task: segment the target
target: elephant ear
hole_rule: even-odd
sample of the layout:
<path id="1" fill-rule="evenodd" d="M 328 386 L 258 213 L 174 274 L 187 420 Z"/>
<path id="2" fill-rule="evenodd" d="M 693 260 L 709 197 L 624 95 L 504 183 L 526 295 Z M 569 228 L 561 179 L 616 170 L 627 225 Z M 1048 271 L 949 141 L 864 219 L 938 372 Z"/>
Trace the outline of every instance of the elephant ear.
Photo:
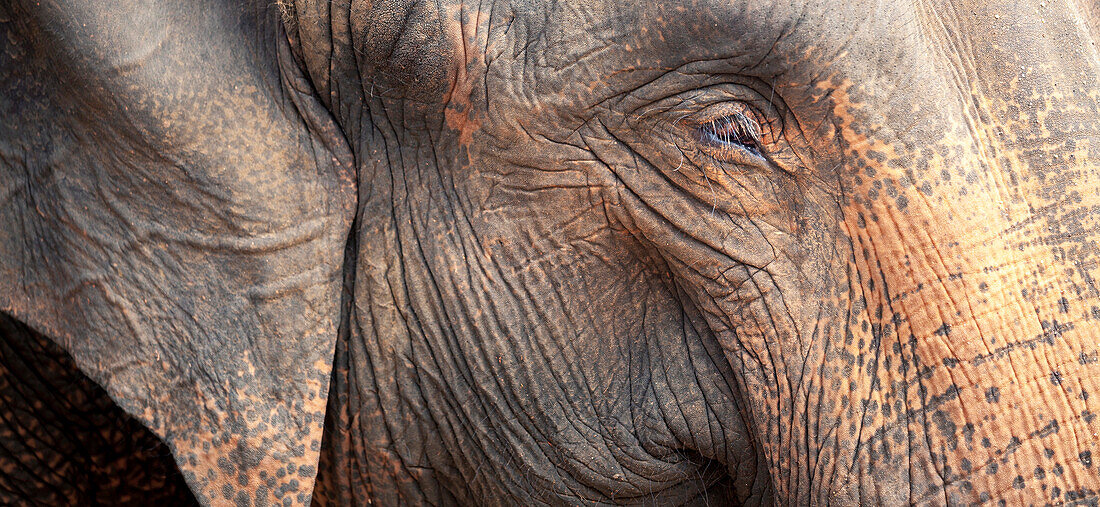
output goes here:
<path id="1" fill-rule="evenodd" d="M 261 2 L 82 1 L 58 0 L 20 6 L 18 1 L 0 3 L 0 308 L 48 336 L 68 352 L 78 367 L 117 402 L 167 443 L 191 488 L 204 504 L 308 503 L 315 475 L 341 303 L 343 255 L 355 204 L 355 181 L 345 143 L 292 60 L 277 14 Z"/>

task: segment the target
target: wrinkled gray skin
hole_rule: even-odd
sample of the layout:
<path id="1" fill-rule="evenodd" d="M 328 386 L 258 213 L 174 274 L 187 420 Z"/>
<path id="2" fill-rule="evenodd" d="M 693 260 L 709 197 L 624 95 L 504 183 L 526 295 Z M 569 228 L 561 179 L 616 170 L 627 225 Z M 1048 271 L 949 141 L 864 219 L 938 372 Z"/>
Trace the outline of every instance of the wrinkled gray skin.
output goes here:
<path id="1" fill-rule="evenodd" d="M 10 424 L 0 433 L 0 499 L 16 501 L 46 489 L 76 504 L 112 496 L 76 483 L 109 476 L 102 462 L 191 502 L 178 478 L 205 504 L 591 504 L 1096 502 L 1100 474 L 1092 459 L 1098 430 L 1090 395 L 1100 387 L 1097 225 L 1100 214 L 1097 7 L 1076 0 L 909 2 L 466 3 L 394 1 L 262 3 L 18 1 L 0 6 L 0 308 L 5 313 L 0 391 Z M 34 472 L 72 457 L 85 442 L 127 449 L 111 427 L 142 423 L 172 452 L 180 477 L 144 455 L 128 460 L 85 459 L 67 475 Z M 63 411 L 87 403 L 70 397 L 37 403 L 25 392 L 47 392 L 77 370 L 122 410 L 65 440 Z M 62 348 L 31 362 L 12 351 Z"/>

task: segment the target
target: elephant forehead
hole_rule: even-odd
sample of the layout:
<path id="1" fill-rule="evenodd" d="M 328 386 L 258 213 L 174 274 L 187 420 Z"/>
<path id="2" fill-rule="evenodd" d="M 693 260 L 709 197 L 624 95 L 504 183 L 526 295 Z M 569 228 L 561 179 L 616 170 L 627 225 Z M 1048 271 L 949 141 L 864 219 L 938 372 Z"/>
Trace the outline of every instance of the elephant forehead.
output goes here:
<path id="1" fill-rule="evenodd" d="M 528 78 L 537 77 L 546 90 L 564 90 L 562 84 L 588 88 L 593 94 L 620 91 L 652 79 L 651 73 L 672 71 L 692 62 L 716 61 L 716 70 L 764 76 L 820 77 L 836 64 L 851 63 L 839 72 L 855 77 L 891 80 L 890 76 L 917 76 L 930 70 L 917 64 L 922 54 L 950 51 L 972 59 L 1001 60 L 997 50 L 1025 53 L 1041 44 L 1062 48 L 1067 39 L 1053 36 L 1088 27 L 1091 15 L 1069 5 L 1060 14 L 1052 2 L 934 2 L 917 6 L 890 2 L 856 2 L 838 6 L 830 2 L 731 2 L 702 0 L 672 3 L 627 2 L 599 3 L 516 2 L 509 5 L 411 2 L 354 2 L 339 4 L 283 1 L 292 13 L 294 32 L 315 74 L 329 79 L 328 59 L 349 59 L 374 86 L 372 94 L 443 98 L 462 76 L 494 61 L 505 66 L 520 61 Z M 931 35 L 945 26 L 957 40 L 975 42 L 958 44 Z M 978 42 L 1003 34 L 989 52 Z M 1067 61 L 1073 56 L 1057 50 Z"/>
<path id="2" fill-rule="evenodd" d="M 576 107 L 585 109 L 612 96 L 635 90 L 670 72 L 717 75 L 728 74 L 766 78 L 772 86 L 791 94 L 808 93 L 815 84 L 840 79 L 892 93 L 895 104 L 878 104 L 882 110 L 905 116 L 913 111 L 899 103 L 935 105 L 948 95 L 959 98 L 972 92 L 964 83 L 984 83 L 987 89 L 1017 100 L 1041 91 L 1034 80 L 1014 74 L 1021 66 L 1032 69 L 1032 77 L 1050 75 L 1078 81 L 1089 60 L 1093 14 L 1074 5 L 1051 2 L 935 2 L 917 5 L 888 2 L 847 4 L 841 7 L 829 2 L 695 2 L 668 4 L 595 4 L 514 7 L 486 13 L 471 11 L 454 16 L 462 36 L 451 39 L 464 46 L 452 54 L 466 65 L 476 60 L 505 67 L 512 60 L 522 59 L 523 79 L 544 102 L 559 96 Z M 925 84 L 932 77 L 955 82 L 951 89 L 931 90 Z"/>

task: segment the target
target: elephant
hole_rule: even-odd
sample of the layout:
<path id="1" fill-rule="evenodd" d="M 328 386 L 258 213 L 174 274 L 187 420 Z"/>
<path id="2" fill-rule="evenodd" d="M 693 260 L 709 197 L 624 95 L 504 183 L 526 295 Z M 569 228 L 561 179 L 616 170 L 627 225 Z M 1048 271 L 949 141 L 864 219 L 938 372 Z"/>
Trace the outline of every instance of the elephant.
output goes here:
<path id="1" fill-rule="evenodd" d="M 1088 401 L 1100 392 L 1100 109 L 1100 4 L 1075 0 L 634 1 L 281 0 L 274 2 L 207 0 L 9 0 L 0 9 L 0 502 L 17 504 L 344 505 L 869 504 L 1095 504 L 1100 496 L 1100 463 L 1093 463 L 1100 425 Z"/>

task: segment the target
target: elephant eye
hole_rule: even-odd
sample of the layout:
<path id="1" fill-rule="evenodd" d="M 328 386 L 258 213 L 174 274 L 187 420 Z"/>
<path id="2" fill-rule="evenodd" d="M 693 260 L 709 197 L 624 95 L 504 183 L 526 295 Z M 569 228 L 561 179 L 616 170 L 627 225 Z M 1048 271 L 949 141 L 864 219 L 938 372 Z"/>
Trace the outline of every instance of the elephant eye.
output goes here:
<path id="1" fill-rule="evenodd" d="M 700 137 L 704 143 L 720 150 L 743 149 L 757 156 L 762 156 L 762 138 L 760 124 L 746 111 L 739 111 L 699 125 Z"/>

